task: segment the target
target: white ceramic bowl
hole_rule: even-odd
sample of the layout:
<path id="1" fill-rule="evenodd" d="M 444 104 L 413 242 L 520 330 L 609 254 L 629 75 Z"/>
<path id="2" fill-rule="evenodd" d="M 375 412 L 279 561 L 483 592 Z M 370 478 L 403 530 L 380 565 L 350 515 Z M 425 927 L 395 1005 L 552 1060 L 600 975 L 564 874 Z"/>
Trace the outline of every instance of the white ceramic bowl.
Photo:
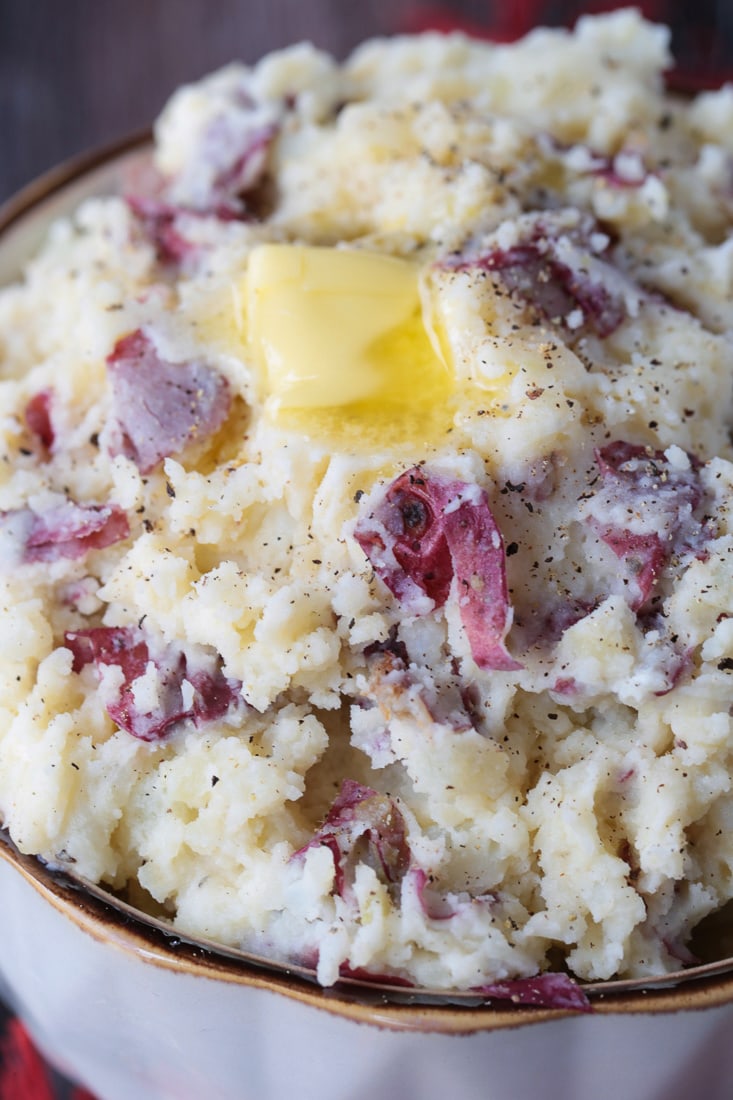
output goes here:
<path id="1" fill-rule="evenodd" d="M 733 1047 L 726 1039 L 733 1025 L 733 964 L 729 925 L 720 921 L 703 944 L 706 964 L 651 985 L 640 982 L 607 982 L 589 990 L 592 1012 L 580 1013 L 501 1002 L 489 1005 L 467 995 L 448 1001 L 351 981 L 324 991 L 305 975 L 259 966 L 242 957 L 185 942 L 110 897 L 53 874 L 35 860 L 19 854 L 0 831 L 0 989 L 20 1013 L 47 1058 L 104 1100 L 368 1100 L 442 1100 L 447 1094 L 466 1100 L 567 1100 L 625 1098 L 632 1100 L 729 1100 Z M 15 278 L 44 235 L 51 220 L 71 210 L 84 196 L 118 190 L 125 173 L 148 155 L 147 136 L 64 166 L 38 181 L 0 209 L 0 285 Z"/>

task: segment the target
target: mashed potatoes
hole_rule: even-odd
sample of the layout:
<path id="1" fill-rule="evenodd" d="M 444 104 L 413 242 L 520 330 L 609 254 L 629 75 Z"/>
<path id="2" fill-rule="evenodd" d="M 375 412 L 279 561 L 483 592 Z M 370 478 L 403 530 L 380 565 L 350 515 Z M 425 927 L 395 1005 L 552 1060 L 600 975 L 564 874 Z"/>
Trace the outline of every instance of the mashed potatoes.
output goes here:
<path id="1" fill-rule="evenodd" d="M 669 65 L 666 31 L 624 12 L 580 21 L 575 33 L 538 31 L 511 48 L 434 35 L 367 43 L 343 65 L 305 45 L 272 55 L 250 70 L 236 64 L 175 95 L 157 124 L 154 172 L 56 224 L 21 282 L 0 294 L 0 589 L 0 814 L 19 848 L 122 892 L 183 932 L 314 967 L 322 984 L 363 971 L 438 989 L 477 989 L 565 964 L 581 980 L 665 973 L 691 961 L 688 940 L 698 921 L 733 896 L 733 617 L 733 408 L 733 94 L 729 88 L 687 102 L 666 94 L 660 73 Z"/>

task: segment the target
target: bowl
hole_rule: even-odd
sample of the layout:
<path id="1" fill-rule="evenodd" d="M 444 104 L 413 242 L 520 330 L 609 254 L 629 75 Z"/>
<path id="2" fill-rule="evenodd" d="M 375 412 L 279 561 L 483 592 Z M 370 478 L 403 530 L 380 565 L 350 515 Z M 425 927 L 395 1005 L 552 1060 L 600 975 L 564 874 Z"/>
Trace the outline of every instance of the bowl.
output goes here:
<path id="1" fill-rule="evenodd" d="M 52 869 L 17 850 L 7 834 L 0 831 L 0 990 L 21 1015 L 47 1059 L 105 1100 L 285 1100 L 294 1096 L 346 1100 L 377 1096 L 438 1100 L 449 1088 L 466 1100 L 490 1095 L 513 1097 L 633 1096 L 643 1100 L 728 1096 L 724 1082 L 733 1069 L 733 1051 L 722 1039 L 733 1024 L 733 921 L 724 913 L 700 929 L 695 947 L 702 964 L 657 980 L 609 981 L 584 986 L 588 1010 L 519 1003 L 519 997 L 490 1000 L 474 992 L 452 995 L 350 979 L 325 990 L 307 969 L 278 965 L 206 942 L 183 939 L 162 921 L 147 917 L 100 887 Z M 143 169 L 151 150 L 147 132 L 75 160 L 47 174 L 0 208 L 0 286 L 15 279 L 54 219 L 69 212 L 85 197 L 119 191 L 128 172 Z M 663 1048 L 664 1060 L 648 1055 Z"/>

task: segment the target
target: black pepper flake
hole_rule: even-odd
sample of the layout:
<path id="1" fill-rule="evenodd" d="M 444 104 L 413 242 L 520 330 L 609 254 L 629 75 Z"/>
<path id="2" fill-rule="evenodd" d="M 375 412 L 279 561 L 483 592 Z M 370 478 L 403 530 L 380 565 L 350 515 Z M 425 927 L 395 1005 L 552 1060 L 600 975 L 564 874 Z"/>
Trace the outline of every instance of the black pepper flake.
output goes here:
<path id="1" fill-rule="evenodd" d="M 215 775 L 212 775 L 211 780 L 211 786 L 214 787 L 219 781 L 219 777 Z"/>
<path id="2" fill-rule="evenodd" d="M 364 495 L 364 490 L 358 489 L 354 494 L 353 501 L 358 504 Z"/>
<path id="3" fill-rule="evenodd" d="M 93 447 L 98 448 L 99 446 L 99 433 L 95 432 L 89 437 L 89 442 Z"/>
<path id="4" fill-rule="evenodd" d="M 717 668 L 722 671 L 729 671 L 733 670 L 733 658 L 724 658 L 718 663 Z"/>
<path id="5" fill-rule="evenodd" d="M 507 557 L 512 556 L 518 552 L 519 548 L 517 542 L 510 542 L 506 547 L 505 553 Z"/>
<path id="6" fill-rule="evenodd" d="M 550 720 L 557 720 L 558 716 L 558 714 L 553 712 L 554 713 L 548 713 L 546 717 Z"/>
<path id="7" fill-rule="evenodd" d="M 172 498 L 176 498 L 176 492 L 172 485 L 168 482 L 166 482 L 166 491 L 168 496 Z"/>

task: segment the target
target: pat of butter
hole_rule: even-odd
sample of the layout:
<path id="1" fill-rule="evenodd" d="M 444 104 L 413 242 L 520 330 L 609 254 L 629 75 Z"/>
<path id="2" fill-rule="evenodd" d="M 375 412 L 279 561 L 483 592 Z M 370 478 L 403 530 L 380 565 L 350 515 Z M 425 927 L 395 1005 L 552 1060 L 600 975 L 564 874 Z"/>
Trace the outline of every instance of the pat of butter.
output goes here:
<path id="1" fill-rule="evenodd" d="M 370 404 L 378 402 L 406 403 L 435 387 L 436 380 L 446 384 L 447 372 L 423 319 L 418 267 L 406 260 L 365 251 L 283 244 L 267 244 L 256 247 L 250 255 L 245 288 L 247 325 L 253 354 L 265 369 L 269 391 L 280 409 L 309 409 Z"/>

